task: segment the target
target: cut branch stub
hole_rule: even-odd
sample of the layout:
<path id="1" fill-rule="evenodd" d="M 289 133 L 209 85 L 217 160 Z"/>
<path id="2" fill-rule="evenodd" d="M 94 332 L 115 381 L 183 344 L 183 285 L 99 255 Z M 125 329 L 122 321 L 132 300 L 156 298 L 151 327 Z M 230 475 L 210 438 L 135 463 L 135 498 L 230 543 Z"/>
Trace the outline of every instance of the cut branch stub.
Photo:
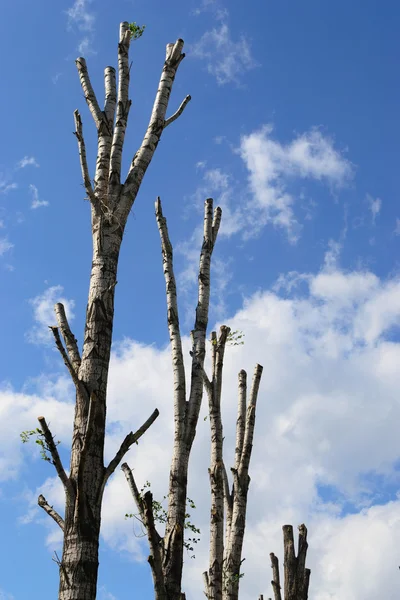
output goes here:
<path id="1" fill-rule="evenodd" d="M 295 556 L 293 532 L 293 527 L 290 525 L 283 525 L 284 551 L 284 600 L 307 600 L 311 570 L 305 567 L 306 557 L 308 545 L 307 540 L 307 529 L 303 523 L 298 527 L 299 531 L 298 556 Z M 273 574 L 273 579 L 271 582 L 273 588 L 275 600 L 282 600 L 279 572 L 279 566 L 277 557 L 272 552 L 270 555 Z"/>

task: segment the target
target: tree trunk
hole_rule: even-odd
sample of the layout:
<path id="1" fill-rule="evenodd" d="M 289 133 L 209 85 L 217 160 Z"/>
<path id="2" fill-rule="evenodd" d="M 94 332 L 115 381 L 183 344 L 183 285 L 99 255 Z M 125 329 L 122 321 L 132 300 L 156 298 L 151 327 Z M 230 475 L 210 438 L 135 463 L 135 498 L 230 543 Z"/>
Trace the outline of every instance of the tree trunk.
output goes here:
<path id="1" fill-rule="evenodd" d="M 85 59 L 79 57 L 76 62 L 83 91 L 97 129 L 98 145 L 94 187 L 90 178 L 81 118 L 77 110 L 74 115 L 83 182 L 91 204 L 93 255 L 82 354 L 81 358 L 75 338 L 70 330 L 63 306 L 59 303 L 55 308 L 59 327 L 51 327 L 55 341 L 76 388 L 76 398 L 69 477 L 65 472 L 49 429 L 44 418 L 39 418 L 48 451 L 64 486 L 66 499 L 64 520 L 56 513 L 42 495 L 37 502 L 57 523 L 65 533 L 60 568 L 59 600 L 96 600 L 99 539 L 103 493 L 107 481 L 133 443 L 139 439 L 159 414 L 157 409 L 136 433 L 130 432 L 123 441 L 117 453 L 108 466 L 104 467 L 104 452 L 107 388 L 114 314 L 114 300 L 119 254 L 126 222 L 145 173 L 151 161 L 163 131 L 171 123 L 179 117 L 191 96 L 187 96 L 176 113 L 166 120 L 166 112 L 176 72 L 183 58 L 183 39 L 167 45 L 166 56 L 149 123 L 142 142 L 131 163 L 125 182 L 121 183 L 121 167 L 122 151 L 131 101 L 128 96 L 130 75 L 129 52 L 131 37 L 129 24 L 125 21 L 120 27 L 118 50 L 118 68 L 119 78 L 117 94 L 115 71 L 111 66 L 105 69 L 105 103 L 102 111 L 90 81 Z"/>

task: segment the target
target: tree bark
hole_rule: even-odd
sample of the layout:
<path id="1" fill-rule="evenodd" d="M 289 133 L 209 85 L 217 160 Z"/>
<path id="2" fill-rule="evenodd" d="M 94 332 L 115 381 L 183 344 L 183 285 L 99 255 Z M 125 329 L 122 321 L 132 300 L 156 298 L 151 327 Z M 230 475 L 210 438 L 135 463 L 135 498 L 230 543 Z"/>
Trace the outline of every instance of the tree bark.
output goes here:
<path id="1" fill-rule="evenodd" d="M 299 528 L 298 552 L 296 557 L 294 548 L 293 527 L 290 525 L 283 525 L 284 553 L 284 600 L 308 600 L 308 594 L 311 570 L 305 567 L 308 546 L 307 539 L 307 529 L 303 523 Z M 273 589 L 275 600 L 282 600 L 278 559 L 272 552 L 270 555 L 273 578 L 271 582 Z"/>
<path id="2" fill-rule="evenodd" d="M 76 387 L 76 400 L 70 463 L 70 475 L 66 476 L 49 431 L 43 418 L 41 424 L 47 445 L 65 489 L 66 497 L 64 520 L 49 506 L 43 496 L 39 497 L 39 504 L 64 530 L 64 539 L 60 573 L 59 600 L 94 600 L 96 596 L 98 565 L 98 552 L 103 492 L 108 479 L 131 446 L 146 430 L 158 415 L 157 410 L 136 433 L 127 435 L 115 457 L 106 468 L 104 463 L 107 387 L 114 315 L 114 301 L 119 255 L 126 222 L 143 178 L 153 156 L 164 128 L 171 121 L 165 117 L 170 95 L 178 66 L 184 57 L 182 40 L 167 45 L 167 52 L 149 124 L 141 145 L 133 159 L 125 183 L 121 183 L 121 159 L 129 109 L 131 102 L 128 96 L 130 71 L 128 58 L 131 37 L 128 22 L 123 22 L 120 27 L 118 51 L 119 83 L 116 91 L 115 70 L 111 67 L 105 68 L 105 103 L 102 111 L 90 80 L 85 60 L 79 57 L 76 62 L 83 91 L 97 129 L 98 143 L 94 187 L 90 178 L 81 118 L 77 110 L 74 115 L 83 182 L 91 204 L 93 253 L 83 345 L 81 358 L 75 337 L 70 330 L 62 304 L 55 305 L 59 328 L 52 328 L 56 343 Z M 65 349 L 60 337 L 59 330 L 64 340 Z"/>
<path id="3" fill-rule="evenodd" d="M 198 300 L 194 330 L 191 332 L 192 344 L 192 365 L 189 397 L 187 398 L 184 366 L 178 310 L 176 285 L 173 267 L 173 249 L 169 238 L 166 219 L 163 215 L 159 197 L 156 202 L 156 217 L 162 246 L 163 268 L 166 287 L 168 326 L 171 346 L 174 386 L 174 437 L 173 454 L 170 468 L 167 519 L 164 535 L 161 539 L 150 517 L 142 517 L 147 533 L 150 549 L 149 563 L 152 569 L 156 600 L 182 600 L 184 595 L 181 589 L 184 546 L 184 536 L 187 494 L 187 479 L 189 459 L 194 438 L 202 399 L 203 386 L 202 377 L 205 354 L 205 341 L 208 318 L 210 291 L 210 275 L 211 259 L 221 220 L 221 209 L 217 208 L 213 212 L 213 199 L 207 199 L 205 203 L 204 216 L 204 234 L 200 258 L 198 282 Z M 124 470 L 140 514 L 141 500 L 137 498 L 132 471 L 127 466 Z M 158 535 L 160 544 L 153 544 Z"/>

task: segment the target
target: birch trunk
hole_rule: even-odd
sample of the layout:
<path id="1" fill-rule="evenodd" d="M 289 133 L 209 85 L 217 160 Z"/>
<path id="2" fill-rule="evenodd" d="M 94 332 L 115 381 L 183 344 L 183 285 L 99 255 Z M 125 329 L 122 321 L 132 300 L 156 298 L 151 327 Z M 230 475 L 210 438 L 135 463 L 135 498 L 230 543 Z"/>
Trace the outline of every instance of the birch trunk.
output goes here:
<path id="1" fill-rule="evenodd" d="M 167 518 L 164 536 L 160 536 L 156 529 L 151 506 L 147 506 L 147 514 L 143 507 L 144 499 L 140 496 L 131 470 L 126 463 L 123 468 L 135 501 L 146 529 L 150 548 L 149 562 L 152 570 L 156 600 L 182 600 L 186 597 L 182 592 L 182 576 L 185 520 L 187 496 L 187 479 L 189 460 L 201 406 L 203 387 L 203 370 L 210 295 L 210 275 L 211 259 L 221 221 L 221 209 L 217 208 L 213 212 L 213 202 L 211 198 L 205 201 L 203 242 L 200 257 L 198 284 L 198 301 L 194 328 L 191 333 L 192 343 L 191 357 L 192 361 L 190 391 L 187 398 L 184 365 L 178 311 L 176 285 L 173 267 L 173 249 L 169 238 L 166 219 L 163 215 L 160 198 L 156 203 L 156 217 L 161 239 L 164 275 L 166 286 L 168 324 L 171 346 L 174 383 L 174 438 L 173 453 L 170 470 Z"/>
<path id="2" fill-rule="evenodd" d="M 102 111 L 90 80 L 85 60 L 79 57 L 76 62 L 83 91 L 97 129 L 98 141 L 96 168 L 93 188 L 90 177 L 80 114 L 76 110 L 74 115 L 82 175 L 87 195 L 91 203 L 93 254 L 82 354 L 79 353 L 77 342 L 71 331 L 62 304 L 56 305 L 56 313 L 59 327 L 52 327 L 56 344 L 69 371 L 76 388 L 76 399 L 69 476 L 65 473 L 51 434 L 43 417 L 39 419 L 53 463 L 64 486 L 66 496 L 64 520 L 51 508 L 43 496 L 39 496 L 39 504 L 58 524 L 64 532 L 63 550 L 60 571 L 59 600 L 94 600 L 96 596 L 98 565 L 98 552 L 103 492 L 107 481 L 133 443 L 139 439 L 158 415 L 157 409 L 137 432 L 128 433 L 116 455 L 106 468 L 104 463 L 107 387 L 114 314 L 114 299 L 120 249 L 127 219 L 164 128 L 181 114 L 190 97 L 186 98 L 175 115 L 166 120 L 166 112 L 173 83 L 178 67 L 184 57 L 182 40 L 167 45 L 166 57 L 149 124 L 140 147 L 133 159 L 125 183 L 121 183 L 121 158 L 130 104 L 129 94 L 129 51 L 131 36 L 128 23 L 124 22 L 120 27 L 118 50 L 118 64 L 119 78 L 117 95 L 115 71 L 111 66 L 105 69 L 105 103 Z"/>
<path id="3" fill-rule="evenodd" d="M 209 410 L 211 434 L 211 460 L 210 475 L 211 497 L 210 534 L 210 551 L 209 570 L 204 574 L 205 594 L 208 599 L 237 600 L 239 595 L 239 586 L 241 575 L 242 551 L 246 520 L 247 497 L 250 478 L 248 474 L 254 434 L 255 411 L 262 371 L 260 364 L 256 366 L 248 405 L 246 410 L 246 372 L 242 370 L 239 374 L 239 390 L 238 413 L 236 432 L 235 467 L 231 469 L 234 479 L 231 493 L 223 458 L 223 435 L 221 410 L 222 377 L 224 348 L 230 332 L 229 328 L 222 326 L 218 340 L 214 331 L 211 335 L 212 351 L 212 377 L 211 382 L 203 371 L 204 384 L 209 398 Z M 224 516 L 225 518 L 225 543 L 224 540 Z"/>

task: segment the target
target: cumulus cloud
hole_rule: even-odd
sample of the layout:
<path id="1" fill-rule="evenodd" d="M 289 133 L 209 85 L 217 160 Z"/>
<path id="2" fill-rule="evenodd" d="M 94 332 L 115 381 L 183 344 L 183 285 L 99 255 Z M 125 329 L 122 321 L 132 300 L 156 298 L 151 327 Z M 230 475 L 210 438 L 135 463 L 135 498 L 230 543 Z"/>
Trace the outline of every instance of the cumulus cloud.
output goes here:
<path id="1" fill-rule="evenodd" d="M 40 166 L 37 161 L 35 157 L 31 156 L 26 156 L 20 160 L 17 165 L 17 169 L 25 168 L 27 166 L 31 166 L 38 167 Z"/>
<path id="2" fill-rule="evenodd" d="M 259 129 L 242 137 L 238 151 L 249 172 L 249 184 L 253 197 L 249 207 L 255 212 L 251 218 L 254 232 L 268 223 L 285 230 L 290 240 L 294 242 L 298 239 L 300 227 L 294 212 L 295 199 L 287 190 L 288 183 L 295 179 L 305 179 L 321 181 L 331 186 L 341 187 L 352 177 L 352 166 L 334 146 L 332 140 L 316 129 L 303 133 L 287 144 L 282 144 L 272 138 L 272 125 L 266 125 Z"/>
<path id="3" fill-rule="evenodd" d="M 0 427 L 1 432 L 0 441 L 0 481 L 16 478 L 19 472 L 23 467 L 28 454 L 31 459 L 40 459 L 39 453 L 29 451 L 28 445 L 22 445 L 19 435 L 22 431 L 35 429 L 38 425 L 37 420 L 38 415 L 45 415 L 47 422 L 51 424 L 53 434 L 65 444 L 70 441 L 73 412 L 73 404 L 66 402 L 65 397 L 58 397 L 57 386 L 52 390 L 37 389 L 36 393 L 21 392 L 15 391 L 9 384 L 3 383 L 0 388 L 0 412 L 2 416 Z M 73 393 L 68 398 L 73 399 Z M 9 427 L 12 421 L 13 426 Z M 37 503 L 37 494 L 35 500 Z"/>
<path id="4" fill-rule="evenodd" d="M 198 42 L 193 45 L 191 55 L 206 62 L 208 72 L 216 78 L 218 84 L 222 85 L 233 82 L 238 83 L 243 74 L 257 66 L 255 61 L 252 56 L 249 42 L 243 34 L 238 40 L 233 40 L 230 29 L 226 22 L 221 22 L 219 26 L 205 32 Z"/>
<path id="5" fill-rule="evenodd" d="M 28 185 L 32 195 L 31 209 L 36 209 L 42 207 L 48 206 L 49 202 L 45 200 L 40 200 L 39 197 L 39 193 L 38 188 L 33 184 Z"/>
<path id="6" fill-rule="evenodd" d="M 73 300 L 63 297 L 63 287 L 59 285 L 49 287 L 41 294 L 29 300 L 29 302 L 33 308 L 33 317 L 36 324 L 26 334 L 29 342 L 37 344 L 49 344 L 52 340 L 51 332 L 49 330 L 50 325 L 56 324 L 56 320 L 54 312 L 54 305 L 58 302 L 63 303 L 68 320 L 72 321 L 74 317 L 73 309 L 75 304 Z"/>
<path id="7" fill-rule="evenodd" d="M 281 525 L 305 522 L 309 529 L 312 597 L 318 600 L 373 600 L 377 597 L 394 598 L 398 583 L 395 542 L 400 532 L 400 501 L 395 492 L 399 489 L 400 477 L 396 465 L 399 457 L 397 424 L 400 418 L 400 404 L 398 400 L 400 344 L 392 334 L 400 324 L 400 279 L 382 279 L 368 270 L 347 272 L 333 267 L 314 273 L 281 276 L 281 283 L 291 279 L 302 285 L 260 292 L 247 299 L 241 309 L 226 322 L 230 326 L 245 333 L 245 345 L 226 349 L 223 406 L 226 466 L 233 462 L 235 440 L 237 372 L 245 367 L 250 376 L 257 361 L 265 366 L 260 391 L 252 465 L 247 536 L 244 549 L 245 575 L 241 583 L 244 600 L 268 594 L 270 573 L 268 552 L 273 551 L 282 558 Z M 173 434 L 172 403 L 172 372 L 169 348 L 156 348 L 127 339 L 114 345 L 110 370 L 106 462 L 112 458 L 128 431 L 137 429 L 157 406 L 161 416 L 127 457 L 140 486 L 149 479 L 156 498 L 162 498 L 167 489 Z M 189 495 L 198 505 L 192 519 L 202 532 L 202 539 L 196 551 L 196 561 L 187 561 L 185 592 L 196 597 L 207 560 L 209 497 L 207 469 L 209 462 L 209 422 L 202 419 L 206 413 L 203 405 L 192 458 Z M 133 521 L 125 520 L 125 513 L 134 512 L 134 504 L 122 473 L 118 470 L 105 491 L 102 537 L 110 547 L 144 561 L 147 552 L 145 541 L 135 537 Z M 4 417 L 0 423 L 9 423 L 8 411 L 24 419 L 29 406 L 37 416 L 39 398 L 17 396 L 11 390 L 9 399 L 0 403 Z M 43 397 L 41 413 L 54 415 L 58 435 L 70 427 L 71 413 L 54 400 Z M 48 500 L 62 510 L 57 489 L 48 484 Z M 14 450 L 4 443 L 4 457 L 8 461 Z M 184 337 L 184 356 L 188 356 L 190 341 Z M 16 438 L 16 427 L 4 434 Z"/>
<path id="8" fill-rule="evenodd" d="M 223 211 L 223 216 L 220 235 L 229 237 L 239 233 L 244 240 L 257 235 L 269 224 L 284 231 L 290 242 L 295 243 L 300 236 L 302 225 L 297 218 L 295 209 L 297 200 L 304 200 L 304 192 L 300 193 L 298 198 L 287 190 L 294 183 L 312 181 L 320 181 L 332 190 L 345 186 L 352 176 L 352 165 L 334 145 L 332 140 L 315 128 L 297 136 L 285 145 L 272 137 L 273 126 L 266 125 L 242 137 L 237 152 L 241 158 L 248 172 L 248 185 L 244 190 L 229 173 L 219 168 L 208 169 L 202 165 L 202 180 L 191 199 L 191 204 L 201 211 L 205 197 L 212 196 Z"/>

